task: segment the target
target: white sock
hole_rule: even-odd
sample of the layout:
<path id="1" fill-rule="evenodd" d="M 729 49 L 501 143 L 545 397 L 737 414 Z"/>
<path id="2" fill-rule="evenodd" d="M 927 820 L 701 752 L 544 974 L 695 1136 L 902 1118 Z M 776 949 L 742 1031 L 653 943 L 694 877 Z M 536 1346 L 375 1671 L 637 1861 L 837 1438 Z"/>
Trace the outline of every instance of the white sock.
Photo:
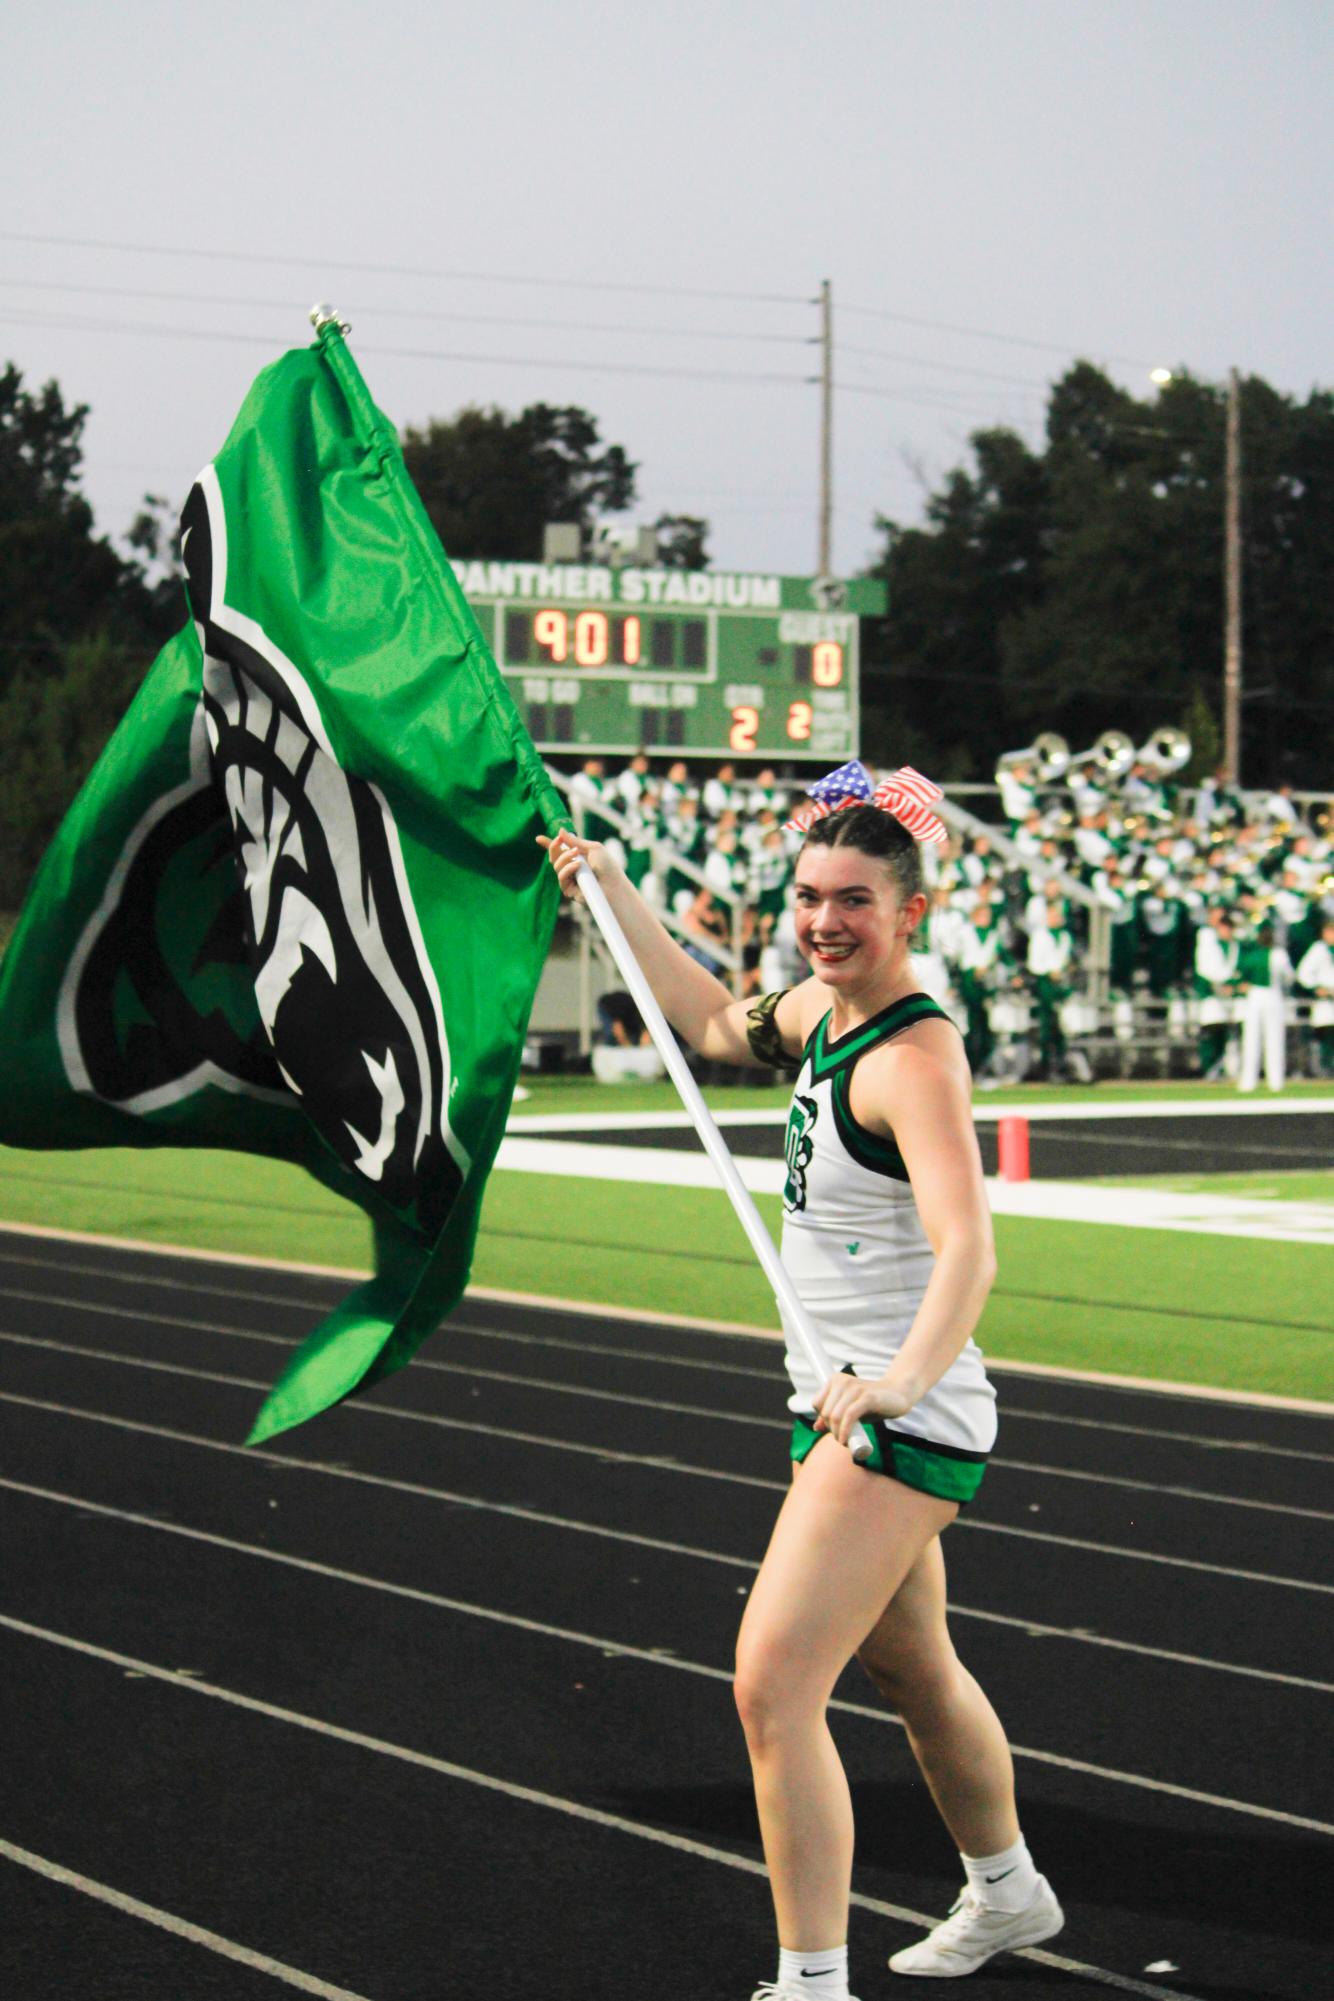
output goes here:
<path id="1" fill-rule="evenodd" d="M 1022 1910 L 1031 1902 L 1037 1886 L 1037 1872 L 1022 1834 L 1015 1844 L 995 1854 L 981 1857 L 962 1856 L 969 1883 L 979 1899 L 990 1908 L 1010 1912 Z"/>
<path id="2" fill-rule="evenodd" d="M 778 1983 L 785 1993 L 812 1997 L 812 2001 L 849 2001 L 847 1944 L 821 1951 L 799 1952 L 780 1947 Z"/>

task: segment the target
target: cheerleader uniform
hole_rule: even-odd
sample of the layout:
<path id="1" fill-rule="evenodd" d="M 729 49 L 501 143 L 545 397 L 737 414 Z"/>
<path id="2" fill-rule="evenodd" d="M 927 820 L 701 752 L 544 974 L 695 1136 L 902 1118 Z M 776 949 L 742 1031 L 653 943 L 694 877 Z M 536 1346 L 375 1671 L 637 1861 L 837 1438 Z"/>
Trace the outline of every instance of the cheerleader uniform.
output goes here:
<path id="1" fill-rule="evenodd" d="M 882 1376 L 912 1327 L 934 1266 L 934 1254 L 918 1213 L 906 1166 L 893 1140 L 867 1131 L 853 1116 L 849 1094 L 854 1067 L 860 1058 L 922 1019 L 950 1019 L 928 995 L 914 992 L 836 1039 L 827 1014 L 806 1042 L 787 1124 L 782 1258 L 833 1366 L 868 1380 Z M 981 1352 L 971 1338 L 944 1374 L 906 1413 L 889 1421 L 875 1416 L 861 1420 L 874 1445 L 867 1467 L 929 1493 L 964 1504 L 977 1492 L 996 1433 L 995 1392 L 985 1373 Z M 788 1405 L 795 1415 L 792 1455 L 799 1462 L 816 1444 L 815 1399 L 822 1388 L 790 1341 L 786 1362 L 794 1389 Z M 780 996 L 773 994 L 752 1011 L 752 1048 L 771 1062 L 777 1037 L 771 1016 Z"/>

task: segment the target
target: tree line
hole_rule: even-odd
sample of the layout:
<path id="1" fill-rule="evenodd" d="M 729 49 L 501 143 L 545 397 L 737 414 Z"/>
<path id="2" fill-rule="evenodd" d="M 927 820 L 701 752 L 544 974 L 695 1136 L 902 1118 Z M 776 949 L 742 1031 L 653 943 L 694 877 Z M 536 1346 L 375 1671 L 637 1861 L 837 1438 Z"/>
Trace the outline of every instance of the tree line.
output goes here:
<path id="1" fill-rule="evenodd" d="M 31 391 L 11 363 L 0 376 L 0 911 L 15 910 L 41 854 L 160 647 L 189 615 L 181 580 L 175 509 L 161 496 L 147 495 L 120 552 L 97 530 L 79 485 L 87 404 L 68 405 L 57 382 Z M 538 560 L 547 522 L 577 523 L 584 531 L 634 505 L 638 467 L 620 446 L 603 444 L 596 419 L 580 408 L 536 404 L 516 414 L 472 407 L 404 434 L 405 458 L 429 514 L 450 555 Z M 695 570 L 707 565 L 707 522 L 686 514 L 664 514 L 653 524 L 659 565 Z"/>
<path id="2" fill-rule="evenodd" d="M 888 583 L 889 614 L 864 641 L 863 736 L 870 754 L 916 763 L 947 780 L 990 779 L 997 756 L 1052 728 L 1080 750 L 1111 726 L 1144 741 L 1164 723 L 1183 727 L 1196 749 L 1189 776 L 1214 768 L 1220 751 L 1224 613 L 1226 388 L 1182 373 L 1152 399 L 1135 399 L 1090 363 L 1079 362 L 1051 388 L 1041 450 L 1003 427 L 974 433 L 969 463 L 954 469 L 929 498 L 921 527 L 879 519 L 884 548 L 873 570 Z M 1318 389 L 1299 402 L 1251 376 L 1240 390 L 1243 644 L 1242 782 L 1334 786 L 1334 393 Z"/>
<path id="3" fill-rule="evenodd" d="M 888 616 L 869 624 L 863 642 L 863 749 L 873 761 L 911 762 L 946 780 L 989 778 L 997 756 L 1054 727 L 1080 749 L 1106 727 L 1125 728 L 1140 741 L 1165 722 L 1187 729 L 1201 771 L 1216 761 L 1220 731 L 1226 390 L 1183 374 L 1152 399 L 1137 400 L 1083 361 L 1052 387 L 1041 450 L 1003 427 L 975 432 L 968 457 L 929 496 L 921 526 L 877 518 L 882 548 L 870 571 L 888 581 Z M 0 376 L 0 909 L 15 908 L 43 848 L 158 649 L 185 617 L 171 507 L 149 495 L 121 550 L 99 534 L 79 483 L 87 405 L 67 405 L 58 383 L 31 391 L 11 363 Z M 1251 377 L 1242 386 L 1245 649 L 1244 781 L 1329 785 L 1334 692 L 1334 393 L 1315 389 L 1302 403 Z M 604 443 L 589 411 L 537 403 L 516 414 L 472 407 L 404 433 L 405 460 L 431 519 L 452 556 L 538 560 L 545 522 L 595 523 L 633 507 L 638 467 L 621 445 Z M 707 520 L 669 513 L 654 524 L 659 563 L 684 569 L 707 565 Z"/>

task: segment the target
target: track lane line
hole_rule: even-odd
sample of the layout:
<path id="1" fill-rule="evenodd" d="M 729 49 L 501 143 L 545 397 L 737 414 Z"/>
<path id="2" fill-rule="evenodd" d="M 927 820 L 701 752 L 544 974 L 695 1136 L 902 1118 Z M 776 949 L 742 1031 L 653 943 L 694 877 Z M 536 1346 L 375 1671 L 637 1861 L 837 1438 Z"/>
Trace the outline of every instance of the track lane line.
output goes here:
<path id="1" fill-rule="evenodd" d="M 252 1464 L 259 1460 L 285 1470 L 301 1470 L 557 1529 L 732 1568 L 754 1575 L 759 1568 L 756 1560 L 508 1503 L 366 1472 L 339 1464 L 287 1457 L 271 1450 L 248 1448 L 175 1429 L 2 1392 L 0 1400 L 238 1457 Z M 1162 1648 L 1079 1629 L 1059 1627 L 1033 1619 L 965 1605 L 951 1599 L 950 1614 L 1020 1630 L 1033 1637 L 1052 1638 L 1319 1692 L 1334 1693 L 1334 1683 Z M 26 1491 L 45 1491 L 3 1478 L 0 1484 Z M 104 1504 L 87 1503 L 93 1509 Z"/>
<path id="2" fill-rule="evenodd" d="M 177 1915 L 147 1903 L 0 1837 L 0 1857 L 133 1917 L 323 2001 L 367 2001 L 367 1997 L 331 1983 L 226 1938 Z"/>
<path id="3" fill-rule="evenodd" d="M 624 1657 L 652 1666 L 731 1684 L 733 1672 L 656 1649 L 646 1648 L 515 1614 L 414 1586 L 405 1585 L 202 1530 L 4 1478 L 0 1487 L 72 1508 L 276 1564 L 331 1580 L 597 1651 L 605 1657 Z M 1256 1803 L 1219 1795 L 1029 1746 L 1010 1744 L 1014 1757 L 1099 1779 L 1309 1831 L 1334 1835 L 1334 1825 Z M 901 1719 L 887 1708 L 831 1697 L 829 1709 L 903 1730 Z"/>
<path id="4" fill-rule="evenodd" d="M 252 1463 L 258 1460 L 284 1470 L 300 1470 L 544 1526 L 755 1573 L 759 1566 L 754 1560 L 600 1524 L 586 1522 L 511 1503 L 497 1501 L 326 1462 L 287 1457 L 271 1450 L 248 1448 L 188 1432 L 9 1393 L 0 1393 L 2 1401 L 238 1457 Z M 965 1605 L 951 1599 L 950 1614 L 1018 1629 L 1032 1636 L 1057 1639 L 1169 1661 L 1182 1665 L 1334 1694 L 1334 1683 L 1175 1651 L 1079 1629 L 1059 1627 L 1033 1619 Z"/>
<path id="5" fill-rule="evenodd" d="M 426 1358 L 418 1366 L 425 1371 L 643 1409 L 648 1401 L 654 1409 L 671 1415 L 704 1418 L 785 1433 L 791 1428 L 784 1420 L 595 1388 L 590 1386 Z M 1036 1475 L 1319 1521 L 1334 1522 L 1334 1512 L 1240 1495 L 1222 1494 L 1187 1486 L 1137 1480 L 1124 1476 L 995 1456 L 990 1463 L 996 1467 Z M 254 1329 L 140 1311 L 131 1314 L 113 1305 L 0 1287 L 0 1300 L 9 1298 L 112 1317 L 207 1332 L 223 1338 L 251 1341 L 291 1351 L 290 1338 Z M 153 1366 L 154 1360 L 0 1329 L 0 1340 L 80 1354 L 90 1358 Z"/>
<path id="6" fill-rule="evenodd" d="M 91 1658 L 273 1721 L 313 1733 L 535 1806 L 766 1879 L 766 1866 L 750 1857 L 489 1774 L 231 1690 L 7 1615 L 0 1613 L 0 1625 L 17 1634 Z M 1020 1949 L 1020 1956 L 1099 1985 L 1154 2001 L 1204 2001 L 1177 1988 L 1168 1989 L 1036 1947 Z M 931 1916 L 854 1891 L 851 1900 L 858 1907 L 915 1927 L 929 1928 L 938 1921 Z"/>
<path id="7" fill-rule="evenodd" d="M 662 1455 L 626 1452 L 528 1432 L 431 1413 L 420 1413 L 386 1403 L 349 1400 L 339 1407 L 360 1416 L 374 1415 L 453 1431 L 482 1432 L 489 1438 L 619 1464 L 650 1467 L 654 1470 L 781 1494 L 787 1491 L 787 1482 L 708 1467 Z M 1334 1596 L 1334 1584 L 1261 1572 L 1021 1527 L 964 1517 L 954 1525 L 966 1531 L 995 1533 L 1038 1543 L 1283 1588 Z M 149 1360 L 0 1331 L 0 1341 L 107 1362 L 113 1365 L 218 1385 L 267 1393 L 267 1381 Z M 1 1401 L 25 1401 L 3 1391 Z"/>
<path id="8" fill-rule="evenodd" d="M 45 1226 L 0 1218 L 0 1234 L 27 1236 L 40 1240 L 105 1248 L 116 1254 L 133 1254 L 214 1264 L 250 1271 L 267 1271 L 359 1284 L 371 1276 L 369 1268 L 331 1266 Z M 1334 1417 L 1334 1401 L 1086 1370 L 1013 1360 L 991 1355 L 988 1366 L 997 1371 L 1135 1392 L 1162 1399 L 1182 1399 Z M 772 1343 L 781 1337 L 775 1328 L 627 1307 L 493 1287 L 471 1286 L 468 1295 L 479 1301 L 611 1322 L 676 1327 L 689 1331 L 758 1339 Z"/>
<path id="9" fill-rule="evenodd" d="M 527 1334 L 470 1321 L 454 1313 L 441 1327 L 487 1340 L 733 1376 L 773 1385 L 780 1380 L 772 1370 L 656 1351 Z M 77 1265 L 18 1254 L 0 1245 L 0 1264 L 19 1264 L 133 1288 L 151 1287 L 247 1304 L 270 1305 L 293 1311 L 317 1313 L 327 1310 L 330 1301 L 295 1298 L 290 1294 L 209 1285 L 200 1280 L 117 1271 L 108 1266 Z M 1334 1452 L 1316 1452 L 1254 1440 L 1232 1439 L 1006 1404 L 1004 1417 L 1060 1424 L 1211 1449 L 1237 1450 L 1326 1464 L 1334 1463 Z M 1078 1382 L 1093 1389 L 1125 1387 L 1162 1393 L 1174 1388 L 1181 1396 L 1264 1405 L 1266 1400 L 1239 1392 L 1214 1392 L 1206 1386 L 1156 1384 L 1148 1380 L 987 1358 L 989 1369 Z M 1334 1407 L 1297 1399 L 1270 1398 L 1266 1407 L 1292 1408 L 1298 1415 L 1334 1415 Z M 775 1331 L 753 1328 L 724 1330 L 718 1323 L 681 1322 L 696 1331 L 766 1336 L 776 1344 L 783 1338 Z M 201 1326 L 220 1332 L 214 1324 L 136 1310 L 136 1317 L 169 1324 Z M 0 1295 L 35 1301 L 56 1300 L 56 1296 L 0 1285 Z M 414 1361 L 418 1371 L 448 1366 L 420 1354 Z M 116 1313 L 111 1303 L 68 1302 L 92 1310 Z M 539 1309 L 567 1313 L 578 1310 L 567 1301 Z M 588 1312 L 612 1319 L 616 1310 L 590 1306 Z M 537 1297 L 490 1295 L 477 1291 L 476 1297 L 520 1297 L 538 1308 Z M 207 1253 L 172 1252 L 205 1261 Z M 650 1324 L 662 1324 L 662 1317 L 645 1316 Z M 299 1275 L 301 1267 L 278 1267 Z"/>

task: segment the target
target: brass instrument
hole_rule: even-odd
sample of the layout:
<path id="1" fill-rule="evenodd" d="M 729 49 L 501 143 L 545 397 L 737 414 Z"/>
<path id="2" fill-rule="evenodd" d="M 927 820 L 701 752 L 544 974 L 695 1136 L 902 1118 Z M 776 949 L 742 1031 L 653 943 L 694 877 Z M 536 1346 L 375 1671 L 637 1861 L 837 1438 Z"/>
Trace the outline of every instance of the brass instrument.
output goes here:
<path id="1" fill-rule="evenodd" d="M 1192 751 L 1191 741 L 1182 730 L 1171 726 L 1165 726 L 1153 733 L 1149 741 L 1135 753 L 1136 759 L 1152 767 L 1163 777 L 1180 769 L 1189 761 Z"/>
<path id="2" fill-rule="evenodd" d="M 1020 766 L 1033 765 L 1035 783 L 1049 784 L 1060 778 L 1071 762 L 1066 740 L 1056 732 L 1042 732 L 1029 747 L 1004 754 L 997 762 L 994 775 L 995 782 L 999 783 L 1002 774 L 1011 771 Z"/>
<path id="3" fill-rule="evenodd" d="M 1069 759 L 1071 765 L 1080 765 L 1092 762 L 1100 767 L 1101 776 L 1108 781 L 1114 783 L 1124 778 L 1131 770 L 1137 754 L 1131 738 L 1122 731 L 1110 729 L 1101 734 L 1093 746 Z"/>

